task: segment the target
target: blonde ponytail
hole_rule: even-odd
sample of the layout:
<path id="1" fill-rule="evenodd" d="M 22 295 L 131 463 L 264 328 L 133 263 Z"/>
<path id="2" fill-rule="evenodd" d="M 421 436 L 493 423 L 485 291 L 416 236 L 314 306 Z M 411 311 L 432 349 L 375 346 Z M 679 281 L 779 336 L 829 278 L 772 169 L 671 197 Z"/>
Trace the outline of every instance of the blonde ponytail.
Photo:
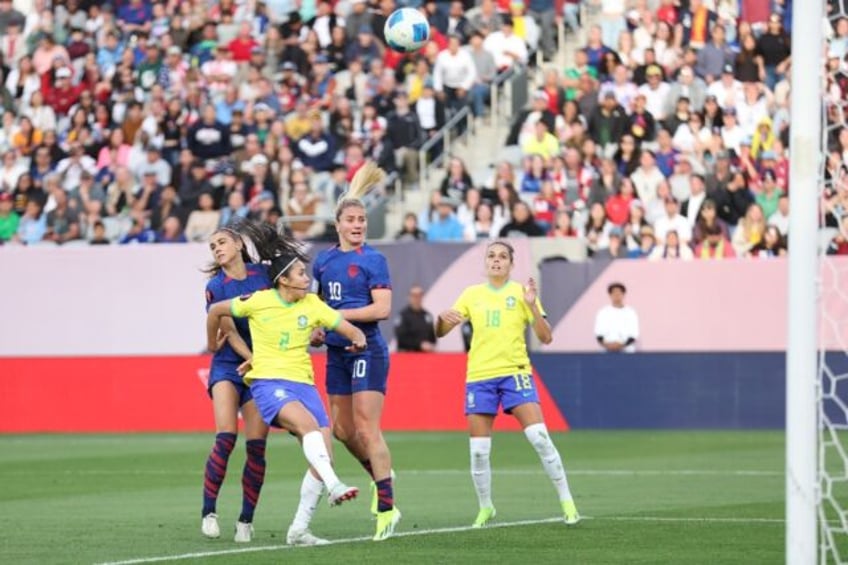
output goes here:
<path id="1" fill-rule="evenodd" d="M 337 220 L 339 219 L 343 210 L 350 206 L 365 207 L 361 199 L 376 186 L 382 184 L 387 174 L 372 161 L 368 161 L 358 170 L 351 181 L 349 189 L 340 197 L 336 207 L 335 215 Z"/>

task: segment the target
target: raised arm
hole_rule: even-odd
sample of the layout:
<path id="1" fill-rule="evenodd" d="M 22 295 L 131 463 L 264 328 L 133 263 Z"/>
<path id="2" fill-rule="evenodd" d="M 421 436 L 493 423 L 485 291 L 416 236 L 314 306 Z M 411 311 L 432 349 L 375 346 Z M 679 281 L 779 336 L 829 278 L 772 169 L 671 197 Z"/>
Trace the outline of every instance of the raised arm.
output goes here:
<path id="1" fill-rule="evenodd" d="M 540 341 L 546 345 L 552 343 L 552 331 L 550 326 L 540 308 L 537 299 L 538 294 L 535 280 L 531 277 L 525 287 L 524 299 L 533 316 L 533 322 L 532 327 L 535 334 Z"/>

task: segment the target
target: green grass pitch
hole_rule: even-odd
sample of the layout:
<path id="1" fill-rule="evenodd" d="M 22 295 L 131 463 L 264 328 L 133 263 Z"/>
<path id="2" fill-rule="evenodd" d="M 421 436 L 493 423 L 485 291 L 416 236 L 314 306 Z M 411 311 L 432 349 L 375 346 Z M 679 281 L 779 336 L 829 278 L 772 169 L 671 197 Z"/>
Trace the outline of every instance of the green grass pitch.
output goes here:
<path id="1" fill-rule="evenodd" d="M 778 563 L 784 561 L 784 440 L 781 432 L 576 432 L 554 435 L 568 469 L 571 486 L 584 521 L 572 529 L 559 522 L 559 505 L 534 451 L 521 434 L 497 433 L 493 441 L 494 499 L 498 512 L 496 527 L 469 531 L 478 507 L 468 471 L 467 436 L 459 433 L 388 433 L 397 473 L 396 500 L 403 513 L 398 537 L 379 543 L 364 540 L 375 528 L 368 510 L 368 484 L 362 471 L 337 443 L 336 450 L 340 477 L 364 490 L 362 498 L 338 508 L 320 507 L 312 526 L 314 533 L 340 542 L 321 548 L 284 548 L 284 532 L 294 513 L 305 461 L 293 438 L 277 433 L 269 440 L 267 477 L 255 519 L 256 536 L 250 545 L 234 544 L 231 530 L 240 510 L 243 437 L 234 451 L 218 505 L 222 534 L 219 540 L 204 540 L 199 531 L 203 464 L 212 441 L 212 434 L 132 435 L 0 435 L 0 563 L 13 564 L 138 562 L 229 563 L 497 563 L 670 563 Z"/>

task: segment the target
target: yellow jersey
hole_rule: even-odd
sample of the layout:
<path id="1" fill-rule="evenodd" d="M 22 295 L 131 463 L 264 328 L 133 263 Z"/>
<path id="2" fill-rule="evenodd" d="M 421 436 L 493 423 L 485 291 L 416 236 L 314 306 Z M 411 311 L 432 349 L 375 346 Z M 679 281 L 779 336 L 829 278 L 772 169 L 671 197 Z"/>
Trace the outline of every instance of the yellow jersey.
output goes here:
<path id="1" fill-rule="evenodd" d="M 498 290 L 487 283 L 468 287 L 452 307 L 471 322 L 473 330 L 472 339 L 467 364 L 467 382 L 473 382 L 517 374 L 529 374 L 531 369 L 525 336 L 526 325 L 534 323 L 534 318 L 531 310 L 524 300 L 524 286 L 514 281 L 510 281 Z M 544 311 L 537 297 L 536 304 L 543 316 Z"/>
<path id="2" fill-rule="evenodd" d="M 308 294 L 302 299 L 293 303 L 285 302 L 276 289 L 268 289 L 231 300 L 231 312 L 234 317 L 248 319 L 253 349 L 252 369 L 243 377 L 247 384 L 256 379 L 281 379 L 314 385 L 314 372 L 308 349 L 311 332 L 316 327 L 335 329 L 342 320 L 341 314 L 328 306 L 314 294 Z"/>

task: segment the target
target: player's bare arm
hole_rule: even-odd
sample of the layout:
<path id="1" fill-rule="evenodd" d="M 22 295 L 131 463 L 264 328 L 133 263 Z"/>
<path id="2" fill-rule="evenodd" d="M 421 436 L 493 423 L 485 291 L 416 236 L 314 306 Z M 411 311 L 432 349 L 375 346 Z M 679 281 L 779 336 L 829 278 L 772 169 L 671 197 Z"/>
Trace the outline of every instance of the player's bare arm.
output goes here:
<path id="1" fill-rule="evenodd" d="M 457 310 L 449 309 L 439 314 L 436 321 L 435 328 L 436 337 L 440 338 L 446 335 L 455 327 L 463 323 L 465 319 Z"/>
<path id="2" fill-rule="evenodd" d="M 333 330 L 351 341 L 351 345 L 346 348 L 349 351 L 364 351 L 367 347 L 366 338 L 364 332 L 346 320 L 342 320 L 341 323 Z"/>
<path id="3" fill-rule="evenodd" d="M 223 343 L 219 338 L 219 331 L 221 328 L 221 320 L 230 316 L 231 300 L 226 300 L 213 304 L 209 309 L 207 317 L 207 348 L 211 351 L 217 351 Z"/>
<path id="4" fill-rule="evenodd" d="M 524 299 L 530 309 L 534 319 L 532 326 L 535 334 L 540 341 L 546 345 L 552 343 L 552 331 L 550 325 L 540 310 L 537 302 L 538 292 L 537 285 L 535 279 L 531 277 L 528 281 L 524 288 Z"/>
<path id="5" fill-rule="evenodd" d="M 391 289 L 371 289 L 372 303 L 363 307 L 351 309 L 342 309 L 340 311 L 346 320 L 352 322 L 375 322 L 388 319 L 391 311 L 391 303 L 392 293 Z"/>
<path id="6" fill-rule="evenodd" d="M 224 335 L 229 344 L 240 357 L 247 360 L 251 358 L 252 352 L 245 341 L 238 332 L 232 317 L 228 316 L 220 318 L 220 333 Z"/>

